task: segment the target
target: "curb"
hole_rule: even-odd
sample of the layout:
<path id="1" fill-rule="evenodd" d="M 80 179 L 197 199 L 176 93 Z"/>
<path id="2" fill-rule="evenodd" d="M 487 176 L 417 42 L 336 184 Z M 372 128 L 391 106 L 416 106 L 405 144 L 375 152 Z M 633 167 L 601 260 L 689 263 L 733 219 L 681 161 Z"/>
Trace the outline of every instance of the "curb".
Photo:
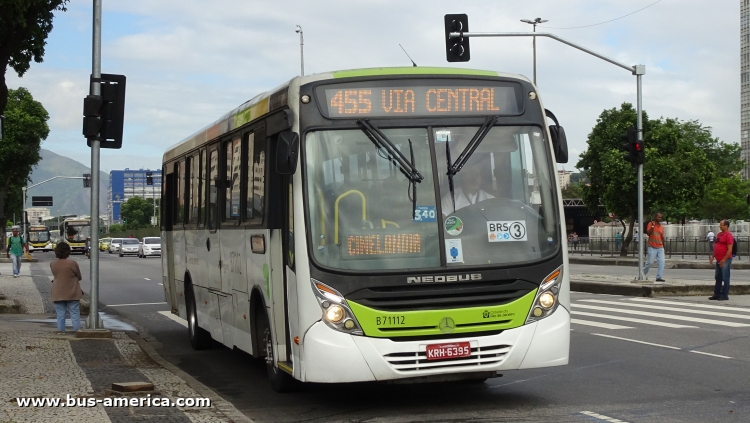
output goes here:
<path id="1" fill-rule="evenodd" d="M 581 281 L 570 281 L 570 291 L 600 294 L 620 295 L 629 296 L 649 297 L 666 296 L 694 296 L 713 295 L 714 291 L 714 285 L 657 285 L 626 283 L 605 283 Z M 733 285 L 730 289 L 730 295 L 746 295 L 750 294 L 750 285 Z"/>
<path id="2" fill-rule="evenodd" d="M 638 263 L 637 259 L 617 258 L 595 258 L 569 257 L 569 264 L 576 264 L 597 265 L 616 266 L 626 266 L 637 267 Z M 667 259 L 665 262 L 665 269 L 714 269 L 714 266 L 707 262 L 669 262 L 673 259 Z M 744 270 L 750 269 L 750 263 L 746 262 L 736 262 L 732 261 L 731 269 Z"/>
<path id="3" fill-rule="evenodd" d="M 136 332 L 126 332 L 129 337 L 137 343 L 148 356 L 160 365 L 180 378 L 185 381 L 187 385 L 203 396 L 210 399 L 213 406 L 230 419 L 230 421 L 240 423 L 254 423 L 253 421 L 238 410 L 230 403 L 222 398 L 212 390 L 191 376 L 163 358 L 158 353 L 149 343 Z"/>

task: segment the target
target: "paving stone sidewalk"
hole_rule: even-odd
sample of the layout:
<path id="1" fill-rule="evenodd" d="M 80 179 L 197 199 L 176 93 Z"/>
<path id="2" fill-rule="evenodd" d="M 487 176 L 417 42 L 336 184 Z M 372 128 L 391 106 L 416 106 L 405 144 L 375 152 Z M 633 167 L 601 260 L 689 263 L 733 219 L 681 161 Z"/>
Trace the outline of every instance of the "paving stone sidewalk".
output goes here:
<path id="1" fill-rule="evenodd" d="M 253 422 L 229 403 L 205 386 L 163 359 L 137 332 L 113 331 L 113 339 L 77 339 L 72 332 L 57 335 L 54 314 L 45 313 L 45 304 L 31 276 L 28 264 L 22 267 L 22 277 L 12 279 L 10 264 L 0 263 L 0 293 L 21 303 L 28 314 L 0 314 L 0 414 L 0 422 L 86 422 Z M 136 407 L 132 406 L 106 407 L 101 403 L 91 407 L 43 406 L 20 407 L 17 398 L 61 398 L 64 403 L 68 395 L 81 401 L 114 398 L 105 392 L 114 382 L 150 382 L 154 384 L 154 391 L 128 395 L 124 398 L 167 398 L 172 404 L 179 398 L 209 398 L 211 403 L 210 407 Z"/>

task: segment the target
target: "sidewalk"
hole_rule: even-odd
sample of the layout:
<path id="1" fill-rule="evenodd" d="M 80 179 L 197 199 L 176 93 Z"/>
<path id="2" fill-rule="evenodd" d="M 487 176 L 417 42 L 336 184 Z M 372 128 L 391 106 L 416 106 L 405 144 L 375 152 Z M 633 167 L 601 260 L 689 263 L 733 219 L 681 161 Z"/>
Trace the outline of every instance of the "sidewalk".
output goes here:
<path id="1" fill-rule="evenodd" d="M 0 314 L 0 392 L 0 422 L 126 422 L 130 421 L 157 422 L 253 422 L 234 407 L 204 385 L 162 358 L 135 330 L 112 330 L 112 339 L 91 339 L 75 338 L 68 318 L 68 332 L 60 335 L 56 332 L 55 316 L 36 288 L 28 264 L 22 266 L 20 278 L 12 278 L 10 264 L 0 263 L 0 293 L 20 304 L 25 314 Z M 121 393 L 111 391 L 113 383 L 136 382 L 153 383 L 153 388 L 143 392 Z M 60 398 L 63 403 L 58 406 L 19 406 L 17 398 Z M 209 398 L 209 407 L 179 407 L 174 404 L 179 398 Z M 144 406 L 104 406 L 115 399 L 144 401 Z M 96 405 L 75 407 L 64 404 L 69 397 L 79 402 L 100 400 Z M 169 406 L 158 406 L 156 398 L 168 400 Z M 147 406 L 147 399 L 157 406 Z M 130 326 L 120 323 L 119 327 Z"/>
<path id="2" fill-rule="evenodd" d="M 698 279 L 676 278 L 671 277 L 665 282 L 655 282 L 652 274 L 649 281 L 635 281 L 637 273 L 638 259 L 633 257 L 622 258 L 618 257 L 580 255 L 576 253 L 569 255 L 569 264 L 578 264 L 612 266 L 628 266 L 633 267 L 633 276 L 620 275 L 586 274 L 571 273 L 570 278 L 572 291 L 605 294 L 639 296 L 713 296 L 714 280 Z M 665 269 L 713 269 L 706 256 L 697 258 L 679 258 L 665 259 Z M 730 287 L 730 295 L 750 295 L 750 282 L 742 281 L 732 281 Z M 741 270 L 750 269 L 750 258 L 741 256 L 741 260 L 733 260 L 731 270 Z"/>

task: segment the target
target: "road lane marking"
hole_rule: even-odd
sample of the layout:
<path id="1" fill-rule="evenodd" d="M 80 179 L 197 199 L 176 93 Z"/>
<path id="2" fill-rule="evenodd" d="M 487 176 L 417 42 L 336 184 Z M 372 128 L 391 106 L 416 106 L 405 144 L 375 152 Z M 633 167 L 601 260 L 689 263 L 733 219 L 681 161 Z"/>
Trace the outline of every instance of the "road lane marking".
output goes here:
<path id="1" fill-rule="evenodd" d="M 603 334 L 593 333 L 591 335 L 599 336 L 604 337 L 621 340 L 648 345 L 677 350 L 681 350 L 681 348 L 677 347 L 659 344 L 642 341 L 626 338 Z"/>
<path id="2" fill-rule="evenodd" d="M 750 324 L 723 321 L 699 318 L 695 317 L 670 314 L 648 312 L 639 310 L 631 310 L 608 307 L 603 307 L 577 303 L 571 306 L 575 308 L 582 308 L 603 311 L 609 311 L 627 314 L 635 314 L 641 316 L 645 316 L 656 317 L 675 320 L 680 320 L 699 323 L 705 323 L 709 324 L 733 327 L 750 327 Z"/>
<path id="3" fill-rule="evenodd" d="M 581 411 L 580 414 L 583 414 L 601 420 L 614 423 L 628 423 L 628 422 L 618 419 L 603 415 L 594 412 L 588 411 Z"/>
<path id="4" fill-rule="evenodd" d="M 702 308 L 721 310 L 725 311 L 730 310 L 733 312 L 743 312 L 750 313 L 750 308 L 743 308 L 726 306 L 722 306 L 706 304 L 699 304 L 687 302 L 682 302 L 659 300 L 655 299 L 637 298 L 632 298 L 629 300 L 633 301 L 665 304 L 677 306 L 684 306 Z"/>
<path id="5" fill-rule="evenodd" d="M 721 355 L 708 353 L 694 350 L 692 350 L 689 352 L 710 356 L 727 359 L 731 359 L 732 357 L 725 356 Z"/>
<path id="6" fill-rule="evenodd" d="M 186 320 L 181 318 L 178 316 L 171 313 L 171 311 L 159 311 L 158 313 L 163 315 L 168 318 L 174 321 L 187 328 L 188 324 Z"/>
<path id="7" fill-rule="evenodd" d="M 108 305 L 105 307 L 112 307 L 131 306 L 136 306 L 149 305 L 166 304 L 166 302 L 156 302 L 152 303 L 142 303 L 126 304 L 122 304 Z"/>
<path id="8" fill-rule="evenodd" d="M 578 300 L 581 301 L 600 304 L 621 305 L 629 307 L 638 307 L 652 309 L 656 310 L 673 311 L 698 314 L 709 316 L 725 317 L 743 319 L 750 319 L 750 315 L 743 315 L 727 313 L 715 312 L 704 310 L 696 310 L 681 308 L 660 306 L 658 305 L 650 305 L 646 303 L 633 303 L 621 301 L 587 300 Z"/>
<path id="9" fill-rule="evenodd" d="M 699 328 L 694 326 L 685 325 L 654 321 L 642 319 L 619 316 L 592 313 L 577 311 L 571 311 L 571 314 L 576 315 L 609 319 L 626 321 L 630 322 L 641 323 L 649 325 L 659 326 L 671 328 Z"/>
<path id="10" fill-rule="evenodd" d="M 145 280 L 149 281 L 152 279 L 146 278 L 144 278 Z"/>
<path id="11" fill-rule="evenodd" d="M 600 322 L 596 322 L 584 320 L 576 319 L 571 319 L 571 323 L 583 325 L 599 327 L 609 329 L 634 329 L 631 327 L 618 325 Z"/>

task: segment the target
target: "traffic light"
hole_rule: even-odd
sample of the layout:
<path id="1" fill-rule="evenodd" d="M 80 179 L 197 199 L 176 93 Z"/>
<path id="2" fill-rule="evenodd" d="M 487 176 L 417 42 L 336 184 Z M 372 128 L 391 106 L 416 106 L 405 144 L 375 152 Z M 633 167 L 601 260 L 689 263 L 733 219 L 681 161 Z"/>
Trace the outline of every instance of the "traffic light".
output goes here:
<path id="1" fill-rule="evenodd" d="M 469 32 L 468 17 L 466 14 L 447 14 L 444 18 L 445 28 L 446 50 L 447 62 L 466 62 L 470 60 L 469 37 L 463 37 L 463 32 Z M 450 32 L 458 32 L 462 34 L 459 38 L 450 38 Z"/>
<path id="2" fill-rule="evenodd" d="M 91 186 L 91 174 L 83 174 L 83 184 L 84 188 L 90 188 Z"/>
<path id="3" fill-rule="evenodd" d="M 622 148 L 625 152 L 624 157 L 625 161 L 636 164 L 637 157 L 636 159 L 637 153 L 635 148 L 637 141 L 637 132 L 635 127 L 632 126 L 627 129 L 627 131 L 621 135 L 621 140 L 623 141 Z"/>
<path id="4" fill-rule="evenodd" d="M 84 100 L 83 119 L 83 133 L 90 147 L 92 140 L 97 139 L 101 141 L 100 147 L 119 149 L 122 145 L 122 139 L 124 119 L 125 85 L 126 81 L 125 75 L 102 74 L 100 79 L 101 95 L 88 95 Z M 90 82 L 95 82 L 93 76 Z"/>
<path id="5" fill-rule="evenodd" d="M 643 140 L 636 140 L 634 145 L 635 157 L 635 163 L 636 165 L 645 163 L 645 144 Z"/>
<path id="6" fill-rule="evenodd" d="M 153 185 L 153 173 L 151 172 L 146 172 L 146 184 L 149 185 Z"/>

